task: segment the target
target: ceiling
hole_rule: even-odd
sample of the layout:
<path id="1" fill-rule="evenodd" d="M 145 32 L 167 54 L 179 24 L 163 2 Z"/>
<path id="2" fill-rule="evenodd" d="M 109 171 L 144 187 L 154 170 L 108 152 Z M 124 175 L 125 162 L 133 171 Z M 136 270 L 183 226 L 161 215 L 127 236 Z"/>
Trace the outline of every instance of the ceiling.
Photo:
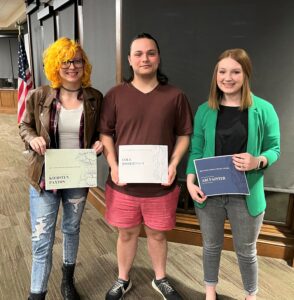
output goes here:
<path id="1" fill-rule="evenodd" d="M 16 22 L 18 22 L 22 23 L 25 21 L 26 17 L 26 8 L 24 0 L 0 0 L 0 30 L 14 30 L 18 29 L 15 26 Z"/>

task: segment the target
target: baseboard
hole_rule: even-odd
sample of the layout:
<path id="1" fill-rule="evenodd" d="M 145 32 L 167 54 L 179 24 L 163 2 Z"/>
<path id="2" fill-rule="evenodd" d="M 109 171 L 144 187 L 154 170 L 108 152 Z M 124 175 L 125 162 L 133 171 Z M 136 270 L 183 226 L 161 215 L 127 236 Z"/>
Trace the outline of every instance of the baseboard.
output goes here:
<path id="1" fill-rule="evenodd" d="M 272 225 L 264 224 L 262 227 L 260 235 L 257 244 L 258 255 L 287 260 L 288 264 L 294 267 L 293 261 L 294 255 L 294 234 L 292 234 L 284 228 Z M 193 245 L 202 246 L 202 237 L 198 221 L 195 215 L 190 215 L 181 213 L 177 213 L 176 226 L 173 230 L 167 233 L 168 241 Z M 105 213 L 105 202 L 104 191 L 98 188 L 91 188 L 88 196 L 88 200 L 103 216 Z M 225 228 L 224 245 L 223 249 L 225 250 L 234 251 L 232 236 L 229 223 L 226 221 Z M 141 236 L 145 236 L 144 230 L 141 231 Z"/>

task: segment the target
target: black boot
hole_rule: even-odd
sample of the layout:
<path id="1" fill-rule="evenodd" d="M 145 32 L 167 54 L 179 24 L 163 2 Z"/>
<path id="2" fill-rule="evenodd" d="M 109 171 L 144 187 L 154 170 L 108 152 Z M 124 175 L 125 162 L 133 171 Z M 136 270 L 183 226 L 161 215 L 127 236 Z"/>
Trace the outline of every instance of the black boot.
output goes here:
<path id="1" fill-rule="evenodd" d="M 74 274 L 75 264 L 71 265 L 66 265 L 64 263 L 62 268 L 63 276 L 61 286 L 61 291 L 62 295 L 64 298 L 64 300 L 80 300 L 80 297 L 74 285 L 74 280 L 73 276 Z"/>
<path id="2" fill-rule="evenodd" d="M 28 300 L 45 300 L 45 297 L 47 292 L 42 292 L 44 293 L 37 293 L 39 294 L 34 293 L 30 293 Z"/>

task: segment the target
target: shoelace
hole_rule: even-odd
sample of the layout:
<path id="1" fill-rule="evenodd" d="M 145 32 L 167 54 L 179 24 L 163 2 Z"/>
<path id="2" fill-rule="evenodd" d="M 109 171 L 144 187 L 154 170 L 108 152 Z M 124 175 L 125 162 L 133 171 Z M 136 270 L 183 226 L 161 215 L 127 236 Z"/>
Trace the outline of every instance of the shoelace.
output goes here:
<path id="1" fill-rule="evenodd" d="M 124 284 L 118 281 L 116 281 L 112 289 L 112 292 L 116 294 L 117 294 L 120 289 L 122 289 L 124 292 Z"/>
<path id="2" fill-rule="evenodd" d="M 174 290 L 168 281 L 164 281 L 162 282 L 158 285 L 160 289 L 163 289 L 164 291 L 164 293 L 169 293 L 167 294 L 174 292 Z"/>

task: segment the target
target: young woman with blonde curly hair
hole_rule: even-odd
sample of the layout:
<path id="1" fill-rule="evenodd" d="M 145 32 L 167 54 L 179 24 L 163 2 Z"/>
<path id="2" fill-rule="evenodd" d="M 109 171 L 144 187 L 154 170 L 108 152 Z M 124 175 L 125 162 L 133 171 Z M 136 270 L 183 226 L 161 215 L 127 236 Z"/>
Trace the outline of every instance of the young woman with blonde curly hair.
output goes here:
<path id="1" fill-rule="evenodd" d="M 99 135 L 98 128 L 102 95 L 98 90 L 90 87 L 91 66 L 85 53 L 77 42 L 64 37 L 59 39 L 46 50 L 43 58 L 45 74 L 51 86 L 42 86 L 32 91 L 28 96 L 25 113 L 20 126 L 20 134 L 28 151 L 30 190 L 30 207 L 32 231 L 32 266 L 30 294 L 29 300 L 44 299 L 47 292 L 47 285 L 52 265 L 52 252 L 55 236 L 56 223 L 60 202 L 63 206 L 62 226 L 63 238 L 63 258 L 61 292 L 64 299 L 71 300 L 81 299 L 74 285 L 73 278 L 79 243 L 80 224 L 89 188 L 77 188 L 53 190 L 45 190 L 44 155 L 48 148 L 62 149 L 93 148 L 98 155 L 103 149 L 102 143 L 98 139 Z"/>

